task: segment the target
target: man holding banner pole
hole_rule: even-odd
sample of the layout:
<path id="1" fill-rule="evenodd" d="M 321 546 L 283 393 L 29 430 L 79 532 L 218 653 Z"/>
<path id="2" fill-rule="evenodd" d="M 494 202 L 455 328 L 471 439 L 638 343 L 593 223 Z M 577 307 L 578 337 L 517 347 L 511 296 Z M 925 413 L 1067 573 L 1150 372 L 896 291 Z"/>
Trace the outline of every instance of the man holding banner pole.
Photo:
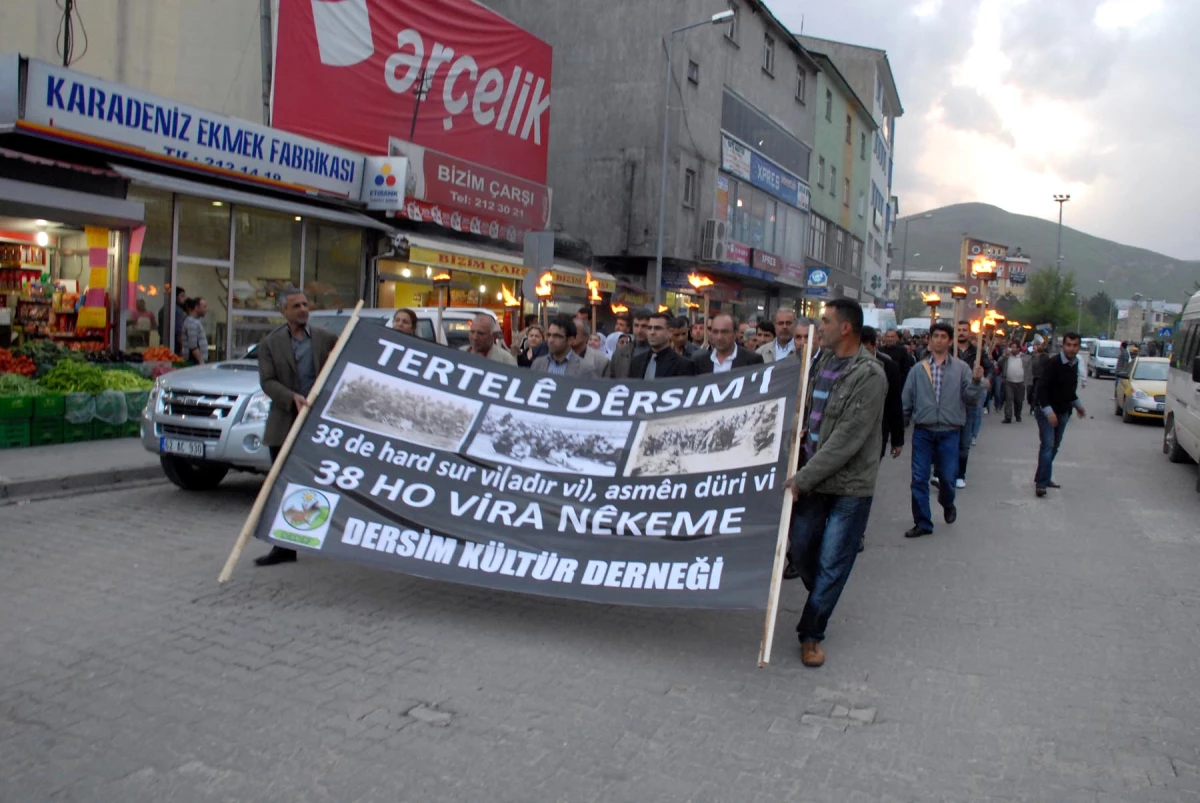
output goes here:
<path id="1" fill-rule="evenodd" d="M 868 521 L 878 471 L 887 383 L 883 366 L 861 343 L 863 312 L 859 304 L 846 298 L 828 301 L 819 323 L 823 354 L 814 367 L 806 401 L 801 453 L 802 468 L 787 480 L 797 499 L 792 518 L 791 561 L 810 592 L 797 627 L 803 665 L 816 668 L 824 664 L 823 642 L 826 627 L 852 569 Z"/>
<path id="2" fill-rule="evenodd" d="M 288 289 L 281 294 L 282 310 L 286 323 L 269 333 L 256 347 L 262 391 L 271 399 L 263 440 L 274 463 L 301 408 L 307 406 L 307 397 L 337 341 L 337 336 L 321 328 L 309 329 L 309 307 L 306 295 L 298 289 Z M 268 566 L 296 560 L 296 550 L 273 546 L 269 553 L 254 560 L 257 566 Z"/>

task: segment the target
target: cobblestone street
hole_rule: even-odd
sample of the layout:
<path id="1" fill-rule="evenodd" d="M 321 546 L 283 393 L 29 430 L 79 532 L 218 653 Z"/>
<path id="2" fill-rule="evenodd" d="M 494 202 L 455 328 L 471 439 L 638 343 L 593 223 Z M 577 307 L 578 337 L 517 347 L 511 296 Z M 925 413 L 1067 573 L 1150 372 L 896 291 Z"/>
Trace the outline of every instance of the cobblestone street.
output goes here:
<path id="1" fill-rule="evenodd" d="M 267 548 L 252 541 L 227 588 L 215 579 L 259 486 L 255 478 L 232 479 L 212 494 L 188 494 L 165 484 L 0 508 L 0 802 L 371 801 L 1050 801 L 1054 803 L 1200 800 L 1200 507 L 1194 466 L 1171 465 L 1161 453 L 1161 427 L 1123 424 L 1112 414 L 1110 382 L 1092 382 L 1082 395 L 1095 419 L 1071 422 L 1054 476 L 1065 488 L 1040 501 L 1031 492 L 1037 425 L 985 419 L 956 524 L 909 542 L 909 451 L 883 468 L 864 551 L 830 625 L 825 668 L 804 669 L 792 631 L 805 597 L 799 581 L 786 583 L 772 667 L 755 668 L 762 614 L 659 611 L 598 606 L 480 591 L 303 556 L 293 565 L 258 570 L 249 561 Z"/>

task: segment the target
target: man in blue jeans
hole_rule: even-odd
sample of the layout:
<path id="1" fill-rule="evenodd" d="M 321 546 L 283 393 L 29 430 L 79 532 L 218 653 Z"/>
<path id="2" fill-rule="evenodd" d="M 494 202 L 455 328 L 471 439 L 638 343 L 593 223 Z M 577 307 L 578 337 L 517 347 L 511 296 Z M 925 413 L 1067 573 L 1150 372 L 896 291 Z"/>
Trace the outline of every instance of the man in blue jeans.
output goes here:
<path id="1" fill-rule="evenodd" d="M 822 354 L 812 370 L 805 407 L 806 417 L 801 437 L 802 468 L 786 481 L 795 494 L 789 559 L 810 592 L 797 627 L 803 665 L 819 668 L 826 660 L 822 645 L 827 625 L 851 571 L 867 525 L 878 470 L 887 382 L 883 365 L 861 343 L 863 312 L 860 304 L 846 298 L 827 302 L 820 323 Z"/>
<path id="2" fill-rule="evenodd" d="M 949 353 L 954 331 L 947 323 L 935 323 L 929 332 L 929 354 L 910 371 L 902 394 L 905 422 L 913 422 L 911 505 L 915 525 L 904 534 L 909 539 L 931 534 L 934 528 L 931 515 L 929 497 L 930 467 L 934 467 L 939 480 L 939 500 L 947 524 L 956 521 L 955 482 L 959 472 L 960 439 L 968 420 L 968 409 L 977 409 L 984 394 L 984 366 L 974 368 Z"/>
<path id="3" fill-rule="evenodd" d="M 1050 358 L 1036 387 L 1036 405 L 1033 410 L 1038 424 L 1040 441 L 1038 462 L 1035 477 L 1035 493 L 1038 498 L 1046 496 L 1048 488 L 1060 488 L 1052 479 L 1053 462 L 1059 450 L 1072 410 L 1081 418 L 1086 417 L 1086 411 L 1077 395 L 1078 368 L 1077 357 L 1081 343 L 1080 334 L 1068 331 L 1063 337 L 1061 351 L 1058 357 Z"/>

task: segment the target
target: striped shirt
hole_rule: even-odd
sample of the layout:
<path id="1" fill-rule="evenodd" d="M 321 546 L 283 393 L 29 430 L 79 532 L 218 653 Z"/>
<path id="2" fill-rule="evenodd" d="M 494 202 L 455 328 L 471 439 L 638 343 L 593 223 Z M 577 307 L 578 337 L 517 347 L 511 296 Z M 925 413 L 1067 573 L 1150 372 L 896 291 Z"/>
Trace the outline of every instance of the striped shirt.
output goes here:
<path id="1" fill-rule="evenodd" d="M 936 400 L 940 401 L 943 383 L 944 367 L 949 355 L 941 364 L 937 363 L 933 355 L 930 355 L 929 360 L 934 396 Z"/>
<path id="2" fill-rule="evenodd" d="M 834 357 L 815 375 L 811 407 L 807 427 L 808 435 L 804 444 L 804 452 L 807 459 L 812 457 L 817 450 L 820 436 L 820 430 L 824 415 L 824 408 L 834 384 L 842 377 L 849 367 L 851 361 L 851 357 L 839 358 Z"/>

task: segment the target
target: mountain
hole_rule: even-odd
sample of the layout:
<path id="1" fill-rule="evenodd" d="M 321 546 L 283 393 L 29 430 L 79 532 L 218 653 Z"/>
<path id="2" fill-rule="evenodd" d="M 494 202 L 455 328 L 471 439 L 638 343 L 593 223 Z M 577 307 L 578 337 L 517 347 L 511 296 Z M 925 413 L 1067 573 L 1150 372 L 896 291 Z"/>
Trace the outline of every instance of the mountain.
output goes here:
<path id="1" fill-rule="evenodd" d="M 925 219 L 922 214 L 899 219 L 893 241 L 895 252 L 891 263 L 894 276 L 898 273 L 904 251 L 905 224 L 911 219 L 908 236 L 908 270 L 935 270 L 941 265 L 947 270 L 957 269 L 960 264 L 962 238 L 968 236 L 1020 249 L 1032 259 L 1031 271 L 1054 265 L 1058 232 L 1057 223 L 1030 216 L 1011 213 L 995 206 L 979 203 L 962 203 L 931 210 L 932 218 Z M 1077 285 L 1089 296 L 1103 289 L 1112 298 L 1129 298 L 1136 292 L 1153 299 L 1183 302 L 1195 291 L 1195 282 L 1200 281 L 1200 261 L 1181 260 L 1158 253 L 1093 236 L 1064 225 L 1062 235 L 1063 271 L 1074 271 Z"/>

